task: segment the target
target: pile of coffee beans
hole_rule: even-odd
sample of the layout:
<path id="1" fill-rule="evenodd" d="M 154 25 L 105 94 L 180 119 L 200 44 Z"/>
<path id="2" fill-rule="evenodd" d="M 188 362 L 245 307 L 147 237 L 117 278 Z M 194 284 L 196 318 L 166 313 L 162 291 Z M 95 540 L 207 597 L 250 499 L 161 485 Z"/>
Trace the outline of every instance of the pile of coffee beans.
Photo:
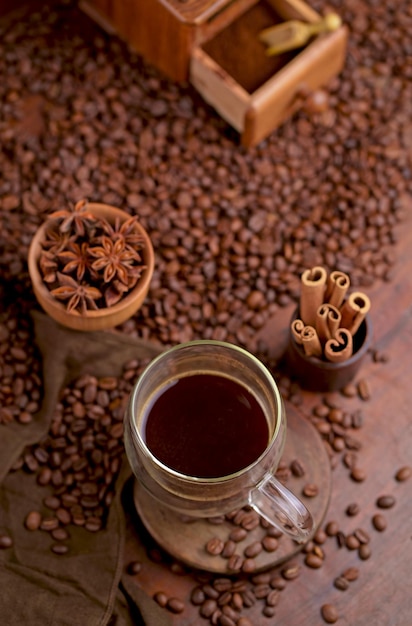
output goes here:
<path id="1" fill-rule="evenodd" d="M 41 530 L 50 532 L 53 541 L 50 549 L 61 556 L 70 550 L 70 526 L 82 527 L 91 532 L 97 532 L 104 528 L 115 491 L 115 485 L 124 453 L 123 434 L 123 418 L 132 387 L 140 372 L 147 362 L 142 360 L 126 363 L 121 377 L 110 376 L 98 378 L 90 374 L 85 374 L 63 389 L 60 400 L 55 410 L 47 436 L 37 444 L 27 447 L 11 469 L 35 475 L 37 484 L 45 488 L 45 495 L 38 508 L 27 512 L 24 523 L 29 531 Z"/>
<path id="2" fill-rule="evenodd" d="M 16 306 L 11 306 L 8 310 L 0 313 L 0 425 L 15 422 L 22 424 L 27 424 L 31 422 L 35 413 L 39 410 L 42 398 L 42 385 L 41 362 L 38 351 L 31 340 L 31 327 L 28 318 L 18 319 L 18 310 Z"/>

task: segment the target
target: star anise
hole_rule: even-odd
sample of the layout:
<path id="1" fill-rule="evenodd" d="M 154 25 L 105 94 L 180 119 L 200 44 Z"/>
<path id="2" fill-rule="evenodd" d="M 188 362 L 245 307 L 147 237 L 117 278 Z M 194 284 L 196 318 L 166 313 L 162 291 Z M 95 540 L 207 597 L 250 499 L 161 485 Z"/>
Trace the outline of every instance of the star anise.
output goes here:
<path id="1" fill-rule="evenodd" d="M 42 243 L 42 247 L 53 255 L 57 255 L 68 246 L 70 242 L 74 241 L 76 235 L 71 235 L 68 233 L 62 232 L 52 225 L 46 229 L 45 237 Z"/>
<path id="2" fill-rule="evenodd" d="M 56 259 L 53 253 L 49 251 L 44 251 L 40 254 L 39 263 L 39 267 L 41 271 L 44 283 L 54 283 L 56 279 L 57 264 Z"/>
<path id="3" fill-rule="evenodd" d="M 49 219 L 57 220 L 59 223 L 59 229 L 61 233 L 68 233 L 72 227 L 77 235 L 83 237 L 86 231 L 86 228 L 92 226 L 96 221 L 95 216 L 87 210 L 87 200 L 81 200 L 68 209 L 61 209 L 50 214 Z"/>
<path id="4" fill-rule="evenodd" d="M 68 275 L 58 273 L 57 278 L 60 286 L 50 291 L 57 299 L 67 301 L 67 310 L 72 312 L 76 310 L 83 314 L 89 309 L 97 309 L 98 307 L 95 301 L 102 297 L 102 293 L 96 288 L 89 285 L 78 282 Z"/>
<path id="5" fill-rule="evenodd" d="M 118 217 L 113 225 L 106 221 L 103 225 L 103 228 L 106 234 L 114 241 L 119 239 L 123 239 L 126 247 L 130 246 L 134 249 L 138 249 L 142 247 L 143 241 L 143 237 L 136 231 L 135 226 L 138 221 L 138 216 L 133 216 L 121 223 Z"/>
<path id="6" fill-rule="evenodd" d="M 116 277 L 127 286 L 131 271 L 135 262 L 140 262 L 140 255 L 134 250 L 126 246 L 123 237 L 114 241 L 107 237 L 102 235 L 101 240 L 101 246 L 97 246 L 89 249 L 89 252 L 96 260 L 92 262 L 92 269 L 99 271 L 103 271 L 103 278 L 106 283 L 111 282 Z"/>
<path id="7" fill-rule="evenodd" d="M 58 254 L 58 258 L 65 263 L 62 272 L 68 274 L 75 273 L 78 281 L 82 280 L 86 271 L 90 266 L 90 259 L 88 253 L 88 244 L 84 242 L 80 244 L 73 242 L 68 244 L 68 249 L 63 251 Z"/>

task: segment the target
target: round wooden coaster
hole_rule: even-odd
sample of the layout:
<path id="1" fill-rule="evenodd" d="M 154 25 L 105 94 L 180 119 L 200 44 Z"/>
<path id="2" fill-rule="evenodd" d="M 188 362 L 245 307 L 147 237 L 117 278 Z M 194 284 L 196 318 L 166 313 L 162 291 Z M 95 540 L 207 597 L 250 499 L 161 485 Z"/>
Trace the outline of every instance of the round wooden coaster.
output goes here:
<path id="1" fill-rule="evenodd" d="M 209 554 L 205 547 L 209 540 L 216 537 L 226 542 L 231 532 L 236 527 L 233 522 L 225 518 L 213 520 L 197 519 L 190 521 L 182 520 L 178 514 L 152 499 L 136 480 L 134 486 L 134 501 L 137 512 L 146 528 L 159 545 L 175 558 L 191 567 L 217 573 L 226 574 L 237 573 L 228 569 L 228 558 Z M 282 477 L 278 475 L 284 484 L 303 501 L 310 511 L 314 520 L 314 528 L 308 540 L 313 537 L 323 520 L 329 503 L 331 488 L 331 472 L 329 460 L 325 447 L 318 433 L 310 422 L 300 416 L 293 407 L 288 407 L 287 413 L 288 425 L 287 438 L 281 465 L 285 470 Z M 302 546 L 286 535 L 282 535 L 275 550 L 270 552 L 263 549 L 255 558 L 255 572 L 277 566 L 301 550 Z M 250 544 L 262 541 L 268 531 L 260 524 L 247 532 L 247 536 L 241 541 L 237 543 L 235 553 L 245 559 L 244 551 Z M 289 469 L 292 462 L 298 460 L 303 471 L 303 475 L 297 476 Z M 317 487 L 304 490 L 315 495 L 307 496 L 303 493 L 305 486 Z"/>

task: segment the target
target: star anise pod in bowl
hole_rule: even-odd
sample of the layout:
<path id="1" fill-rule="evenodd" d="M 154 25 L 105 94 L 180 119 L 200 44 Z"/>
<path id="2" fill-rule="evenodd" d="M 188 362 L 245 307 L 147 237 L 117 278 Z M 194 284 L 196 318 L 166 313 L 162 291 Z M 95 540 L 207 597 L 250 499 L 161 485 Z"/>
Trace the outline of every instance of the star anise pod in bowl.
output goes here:
<path id="1" fill-rule="evenodd" d="M 28 264 L 35 295 L 45 310 L 62 324 L 79 329 L 107 328 L 120 324 L 137 311 L 147 294 L 154 267 L 154 254 L 150 238 L 136 216 L 131 216 L 128 212 L 108 205 L 81 201 L 72 207 L 54 211 L 36 233 L 30 246 Z"/>

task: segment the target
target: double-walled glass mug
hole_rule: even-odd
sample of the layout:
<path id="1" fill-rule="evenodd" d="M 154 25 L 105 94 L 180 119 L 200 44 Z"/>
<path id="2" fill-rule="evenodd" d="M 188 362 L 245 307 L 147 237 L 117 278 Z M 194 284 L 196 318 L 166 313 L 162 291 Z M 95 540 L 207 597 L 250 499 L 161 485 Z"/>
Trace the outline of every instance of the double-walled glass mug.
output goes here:
<path id="1" fill-rule="evenodd" d="M 286 434 L 286 416 L 281 396 L 271 373 L 257 358 L 243 349 L 229 343 L 209 340 L 200 340 L 177 345 L 154 358 L 140 376 L 131 394 L 125 417 L 125 447 L 130 466 L 140 485 L 156 500 L 186 517 L 205 518 L 219 516 L 249 505 L 267 521 L 299 542 L 306 541 L 313 528 L 312 516 L 302 502 L 278 481 L 274 475 L 282 455 Z"/>

